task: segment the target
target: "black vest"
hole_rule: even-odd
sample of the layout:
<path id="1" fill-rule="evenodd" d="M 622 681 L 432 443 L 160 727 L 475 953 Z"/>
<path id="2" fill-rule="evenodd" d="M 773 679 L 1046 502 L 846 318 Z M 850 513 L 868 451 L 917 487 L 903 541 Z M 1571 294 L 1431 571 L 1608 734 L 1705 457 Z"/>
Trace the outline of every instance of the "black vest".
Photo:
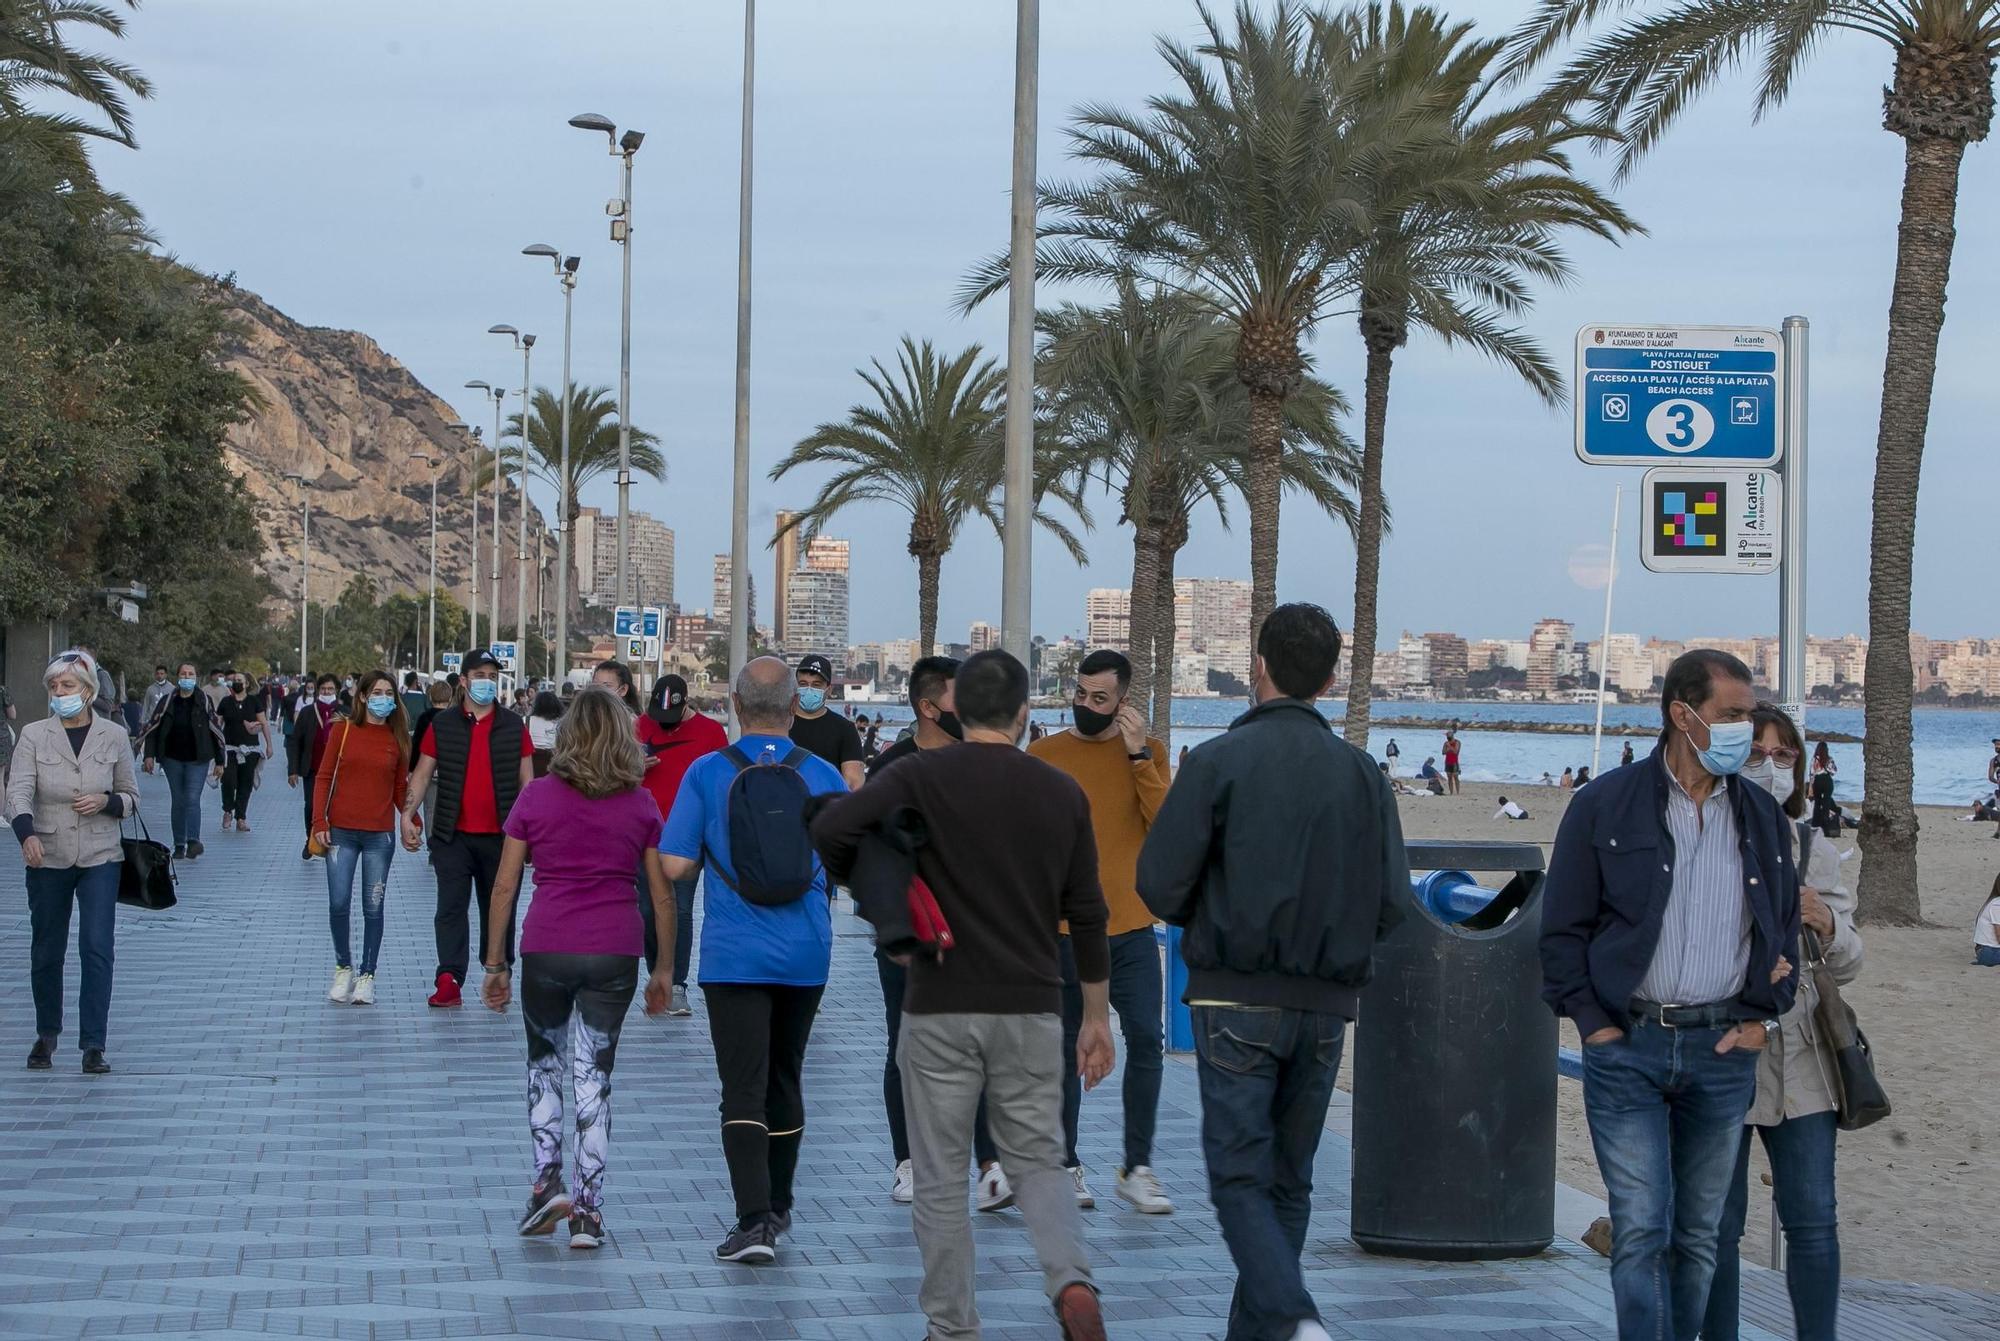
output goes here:
<path id="1" fill-rule="evenodd" d="M 449 708 L 432 716 L 430 729 L 438 757 L 434 775 L 437 792 L 430 819 L 432 840 L 449 841 L 455 837 L 467 770 L 472 719 L 463 709 Z M 490 716 L 489 753 L 497 815 L 503 825 L 520 790 L 519 772 L 525 723 L 519 716 L 496 705 Z"/>

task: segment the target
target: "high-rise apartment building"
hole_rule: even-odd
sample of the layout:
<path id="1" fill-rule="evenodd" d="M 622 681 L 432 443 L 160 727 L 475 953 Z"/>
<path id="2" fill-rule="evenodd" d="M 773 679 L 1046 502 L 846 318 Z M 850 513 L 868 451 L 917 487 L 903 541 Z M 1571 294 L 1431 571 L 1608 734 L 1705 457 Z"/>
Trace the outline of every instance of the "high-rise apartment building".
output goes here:
<path id="1" fill-rule="evenodd" d="M 1546 695 L 1556 693 L 1558 679 L 1568 673 L 1574 634 L 1573 625 L 1568 621 L 1557 619 L 1544 619 L 1537 623 L 1529 639 L 1526 673 L 1526 687 L 1529 692 Z"/>
<path id="2" fill-rule="evenodd" d="M 791 525 L 797 514 L 780 510 L 775 516 L 774 561 L 773 634 L 781 643 L 786 639 L 788 611 L 788 577 L 798 566 L 800 529 Z"/>
<path id="3" fill-rule="evenodd" d="M 1448 633 L 1427 633 L 1422 636 L 1426 646 L 1429 680 L 1441 696 L 1454 697 L 1465 694 L 1470 668 L 1469 646 L 1461 636 Z"/>
<path id="4" fill-rule="evenodd" d="M 986 621 L 977 621 L 972 624 L 969 631 L 968 646 L 973 653 L 997 649 L 1001 646 L 999 630 Z"/>
<path id="5" fill-rule="evenodd" d="M 730 626 L 732 608 L 732 555 L 725 553 L 715 555 L 713 561 L 712 596 L 710 611 L 714 622 L 726 629 Z M 756 591 L 753 574 L 746 574 L 746 579 L 751 626 L 755 627 L 756 611 Z"/>
<path id="6" fill-rule="evenodd" d="M 617 587 L 617 515 L 595 507 L 580 508 L 572 538 L 572 561 L 577 577 L 579 599 L 586 604 L 610 609 L 620 602 Z M 626 595 L 662 609 L 673 604 L 675 567 L 673 531 L 646 512 L 636 511 L 629 513 L 629 556 L 636 591 Z"/>
<path id="7" fill-rule="evenodd" d="M 1128 652 L 1130 639 L 1131 594 L 1129 589 L 1100 589 L 1091 589 L 1086 596 L 1086 642 L 1090 651 L 1105 649 Z"/>
<path id="8" fill-rule="evenodd" d="M 789 575 L 787 630 L 781 646 L 794 658 L 809 653 L 821 653 L 834 662 L 836 673 L 845 673 L 848 645 L 849 582 L 847 573 L 804 568 Z"/>
<path id="9" fill-rule="evenodd" d="M 1430 684 L 1429 646 L 1425 639 L 1405 631 L 1399 637 L 1395 656 L 1383 668 L 1383 673 L 1378 677 L 1385 687 L 1399 687 L 1408 688 Z"/>
<path id="10" fill-rule="evenodd" d="M 1245 681 L 1249 678 L 1251 658 L 1250 623 L 1251 584 L 1245 581 L 1213 578 L 1184 578 L 1175 580 L 1175 656 L 1197 651 L 1206 655 L 1209 668 Z"/>

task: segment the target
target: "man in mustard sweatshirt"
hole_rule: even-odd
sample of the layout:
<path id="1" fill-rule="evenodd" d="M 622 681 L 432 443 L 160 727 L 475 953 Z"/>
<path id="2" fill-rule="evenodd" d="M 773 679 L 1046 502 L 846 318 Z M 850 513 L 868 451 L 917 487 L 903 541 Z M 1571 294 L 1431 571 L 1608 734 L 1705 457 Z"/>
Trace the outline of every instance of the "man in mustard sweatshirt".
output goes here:
<path id="1" fill-rule="evenodd" d="M 1163 1065 L 1161 965 L 1152 916 L 1135 891 L 1137 857 L 1170 784 L 1167 743 L 1147 736 L 1144 721 L 1128 699 L 1133 671 L 1128 659 L 1116 651 L 1098 650 L 1079 665 L 1072 706 L 1074 730 L 1049 735 L 1029 746 L 1029 754 L 1071 776 L 1087 795 L 1098 852 L 1100 880 L 1109 909 L 1110 996 L 1126 1038 L 1126 1060 L 1123 1078 L 1124 1148 L 1116 1184 L 1117 1195 L 1143 1214 L 1170 1214 L 1173 1209 L 1150 1165 Z M 1066 1161 L 1080 1206 L 1095 1206 L 1076 1147 L 1082 1090 L 1073 1066 L 1065 1068 L 1064 1115 Z M 1067 936 L 1063 938 L 1065 1057 L 1073 1054 L 1083 1014 L 1083 1001 Z"/>

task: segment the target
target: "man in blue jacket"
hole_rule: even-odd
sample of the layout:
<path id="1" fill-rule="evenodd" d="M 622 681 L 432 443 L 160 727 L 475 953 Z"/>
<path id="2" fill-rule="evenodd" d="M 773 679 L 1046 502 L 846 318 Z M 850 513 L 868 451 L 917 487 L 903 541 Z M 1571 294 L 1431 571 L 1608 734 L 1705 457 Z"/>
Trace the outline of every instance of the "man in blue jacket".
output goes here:
<path id="1" fill-rule="evenodd" d="M 1750 670 L 1736 657 L 1704 648 L 1679 657 L 1665 676 L 1660 745 L 1648 759 L 1614 770 L 1577 794 L 1558 831 L 1548 874 L 1541 940 L 1545 1000 L 1575 1023 L 1583 1042 L 1585 1109 L 1610 1205 L 1614 1301 L 1620 1337 L 1693 1341 L 1701 1324 L 1715 1263 L 1717 1231 L 1767 1033 L 1793 1002 L 1801 899 L 1787 821 L 1768 794 L 1736 777 L 1749 756 L 1755 699 Z"/>

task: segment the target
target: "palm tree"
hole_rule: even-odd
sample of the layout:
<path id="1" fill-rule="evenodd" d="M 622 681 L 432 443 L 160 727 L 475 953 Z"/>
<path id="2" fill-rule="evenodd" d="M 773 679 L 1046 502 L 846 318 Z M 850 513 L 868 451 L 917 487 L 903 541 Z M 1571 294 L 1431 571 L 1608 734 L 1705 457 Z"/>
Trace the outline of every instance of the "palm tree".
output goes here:
<path id="1" fill-rule="evenodd" d="M 616 472 L 619 455 L 618 407 L 609 387 L 571 386 L 568 508 L 565 524 L 574 524 L 581 512 L 580 491 L 598 476 Z M 526 463 L 529 475 L 561 491 L 562 485 L 562 400 L 559 392 L 539 386 L 532 397 L 532 413 L 528 425 Z M 633 471 L 659 481 L 666 479 L 667 468 L 657 435 L 633 425 L 630 434 L 630 459 Z M 518 412 L 507 418 L 507 439 L 497 456 L 500 469 L 517 472 L 521 469 L 521 416 Z M 484 458 L 475 474 L 475 488 L 491 484 L 495 458 Z"/>
<path id="2" fill-rule="evenodd" d="M 1246 486 L 1249 398 L 1236 372 L 1236 332 L 1191 298 L 1155 289 L 1143 294 L 1129 278 L 1118 283 L 1116 304 L 1099 310 L 1071 304 L 1039 315 L 1045 340 L 1038 370 L 1051 430 L 1067 455 L 1063 468 L 1119 494 L 1123 520 L 1134 528 L 1129 647 L 1135 664 L 1131 694 L 1157 736 L 1170 734 L 1175 630 L 1174 571 L 1195 511 L 1210 502 L 1228 525 L 1227 495 Z M 1280 469 L 1285 486 L 1304 493 L 1353 528 L 1354 504 L 1346 488 L 1359 476 L 1354 450 L 1334 419 L 1345 407 L 1334 390 L 1309 376 L 1286 404 L 1290 422 Z"/>
<path id="3" fill-rule="evenodd" d="M 1537 103 L 1492 107 L 1507 40 L 1473 40 L 1471 23 L 1453 23 L 1435 10 L 1390 0 L 1320 21 L 1323 41 L 1346 45 L 1371 73 L 1361 95 L 1386 107 L 1424 105 L 1446 120 L 1445 134 L 1386 157 L 1374 178 L 1374 195 L 1353 254 L 1359 327 L 1366 356 L 1363 446 L 1350 678 L 1344 734 L 1357 748 L 1367 749 L 1378 621 L 1383 463 L 1393 361 L 1414 328 L 1485 354 L 1510 369 L 1551 406 L 1561 401 L 1564 380 L 1540 345 L 1515 324 L 1532 304 L 1531 281 L 1565 284 L 1573 271 L 1557 242 L 1560 232 L 1577 229 L 1612 241 L 1640 227 L 1601 191 L 1573 174 L 1567 150 L 1573 143 L 1602 144 L 1616 133 Z"/>
<path id="4" fill-rule="evenodd" d="M 1757 116 L 1783 102 L 1806 59 L 1828 40 L 1851 33 L 1878 38 L 1894 53 L 1894 77 L 1883 93 L 1884 127 L 1905 140 L 1905 169 L 1878 430 L 1870 562 L 1870 643 L 1866 667 L 1864 758 L 1870 793 L 1862 828 L 1861 910 L 1874 922 L 1920 923 L 1911 742 L 1913 671 L 1908 654 L 1912 565 L 1918 486 L 1954 244 L 1957 197 L 1964 149 L 1989 137 L 1994 117 L 1994 62 L 2000 55 L 2000 0 L 1675 0 L 1660 4 L 1580 51 L 1555 79 L 1551 97 L 1591 97 L 1602 116 L 1622 122 L 1628 139 L 1619 172 L 1628 173 L 1694 99 L 1755 52 L 1760 71 Z M 1526 70 L 1604 14 L 1640 7 L 1632 0 L 1543 0 L 1537 18 L 1515 36 L 1516 67 Z"/>
<path id="5" fill-rule="evenodd" d="M 1091 104 L 1074 114 L 1072 155 L 1102 171 L 1081 184 L 1039 186 L 1037 272 L 1052 280 L 1112 280 L 1130 274 L 1199 301 L 1236 332 L 1235 371 L 1249 396 L 1247 495 L 1250 526 L 1253 631 L 1275 603 L 1285 404 L 1306 378 L 1303 342 L 1353 285 L 1350 257 L 1367 216 L 1372 175 L 1398 146 L 1434 137 L 1433 119 L 1422 106 L 1391 108 L 1360 98 L 1368 71 L 1345 44 L 1322 42 L 1322 26 L 1292 0 L 1279 0 L 1267 20 L 1239 0 L 1232 35 L 1205 5 L 1198 9 L 1208 40 L 1191 49 L 1162 38 L 1157 46 L 1181 87 L 1149 100 L 1143 115 Z M 968 309 L 1005 287 L 1009 261 L 1004 253 L 979 264 L 961 289 L 960 306 Z"/>
<path id="6" fill-rule="evenodd" d="M 999 530 L 1000 518 L 993 501 L 1003 477 L 1002 429 L 1005 373 L 974 344 L 947 359 L 926 340 L 920 344 L 904 336 L 893 373 L 878 360 L 857 371 L 874 400 L 851 407 L 845 420 L 822 423 L 770 472 L 773 481 L 809 464 L 841 467 L 820 489 L 813 503 L 795 515 L 790 525 L 811 538 L 845 507 L 858 502 L 890 502 L 910 514 L 907 549 L 917 564 L 920 646 L 927 651 L 935 645 L 941 564 L 968 516 L 984 516 Z M 1073 502 L 1070 492 L 1044 468 L 1037 468 L 1037 521 L 1057 536 L 1080 563 L 1085 555 L 1074 534 L 1038 507 L 1045 491 Z"/>
<path id="7" fill-rule="evenodd" d="M 104 196 L 83 146 L 86 139 L 106 139 L 129 146 L 135 144 L 127 96 L 150 97 L 153 88 L 143 75 L 127 64 L 73 47 L 65 28 L 94 28 L 113 37 L 123 37 L 126 20 L 109 4 L 87 0 L 0 0 L 0 205 L 32 193 L 34 176 L 23 163 L 41 164 L 57 173 L 67 188 L 63 201 L 81 218 L 94 213 L 99 205 L 128 208 L 120 198 Z M 86 115 L 37 110 L 32 100 L 50 93 L 80 101 Z M 125 0 L 127 7 L 136 9 L 138 0 Z"/>

